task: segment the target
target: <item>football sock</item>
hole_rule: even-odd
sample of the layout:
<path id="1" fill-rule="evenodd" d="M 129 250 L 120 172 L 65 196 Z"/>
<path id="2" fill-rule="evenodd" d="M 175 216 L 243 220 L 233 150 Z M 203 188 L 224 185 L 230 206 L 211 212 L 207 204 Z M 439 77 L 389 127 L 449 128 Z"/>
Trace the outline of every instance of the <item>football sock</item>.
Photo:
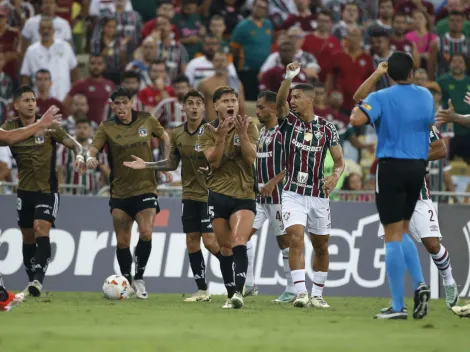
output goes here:
<path id="1" fill-rule="evenodd" d="M 411 276 L 413 281 L 413 289 L 416 290 L 420 283 L 424 283 L 424 279 L 420 262 L 418 251 L 415 243 L 407 234 L 403 234 L 402 239 L 402 244 L 403 252 L 405 259 L 406 265 Z"/>
<path id="2" fill-rule="evenodd" d="M 255 282 L 254 281 L 254 251 L 252 242 L 248 241 L 246 246 L 248 261 L 248 263 L 246 275 L 246 280 L 245 285 L 250 287 L 254 286 Z"/>
<path id="3" fill-rule="evenodd" d="M 283 259 L 283 263 L 284 271 L 286 277 L 287 283 L 286 290 L 287 292 L 296 293 L 296 290 L 293 282 L 290 268 L 289 263 L 289 248 L 286 248 L 281 250 Z"/>
<path id="4" fill-rule="evenodd" d="M 146 267 L 149 258 L 151 253 L 152 247 L 152 241 L 146 241 L 139 239 L 138 243 L 135 250 L 135 273 L 134 280 L 142 280 Z"/>
<path id="5" fill-rule="evenodd" d="M 243 245 L 237 246 L 232 248 L 233 253 L 235 280 L 236 292 L 243 293 L 244 288 L 246 279 L 246 275 L 248 264 L 247 247 Z"/>
<path id="6" fill-rule="evenodd" d="M 299 269 L 297 270 L 292 270 L 291 272 L 292 278 L 295 288 L 297 295 L 301 293 L 305 293 L 308 292 L 305 283 L 305 269 Z"/>
<path id="7" fill-rule="evenodd" d="M 131 273 L 132 261 L 132 257 L 131 252 L 129 247 L 125 248 L 117 248 L 116 251 L 117 259 L 120 267 L 121 275 L 125 277 L 129 282 L 132 286 L 132 277 Z"/>
<path id="8" fill-rule="evenodd" d="M 28 277 L 28 281 L 31 282 L 34 280 L 34 269 L 35 263 L 36 247 L 37 247 L 36 243 L 32 244 L 29 244 L 23 243 L 22 247 L 23 259 L 23 263 Z"/>
<path id="9" fill-rule="evenodd" d="M 392 307 L 395 312 L 400 312 L 404 307 L 404 278 L 406 269 L 405 257 L 403 251 L 402 242 L 389 242 L 385 244 L 386 250 L 386 268 L 392 299 Z"/>
<path id="10" fill-rule="evenodd" d="M 455 284 L 455 281 L 452 274 L 452 270 L 449 253 L 445 247 L 441 243 L 440 248 L 438 253 L 431 256 L 442 277 L 444 286 L 447 286 Z"/>
<path id="11" fill-rule="evenodd" d="M 233 269 L 233 255 L 229 256 L 223 256 L 222 254 L 220 261 L 220 267 L 225 287 L 226 287 L 228 298 L 232 298 L 235 292 L 234 272 Z"/>
<path id="12" fill-rule="evenodd" d="M 311 297 L 322 296 L 324 286 L 327 279 L 328 273 L 329 272 L 316 272 L 315 270 L 313 277 L 313 284 L 311 293 Z"/>
<path id="13" fill-rule="evenodd" d="M 39 237 L 36 239 L 37 247 L 34 263 L 35 261 L 34 279 L 39 281 L 42 285 L 48 267 L 51 256 L 51 245 L 49 237 Z"/>
<path id="14" fill-rule="evenodd" d="M 4 286 L 3 280 L 1 276 L 0 277 L 0 302 L 3 302 L 7 300 L 9 296 L 8 293 L 8 292 Z"/>
<path id="15" fill-rule="evenodd" d="M 207 284 L 205 274 L 205 264 L 203 255 L 201 250 L 193 253 L 189 253 L 189 258 L 190 264 L 196 284 L 199 290 L 206 291 L 208 287 Z"/>

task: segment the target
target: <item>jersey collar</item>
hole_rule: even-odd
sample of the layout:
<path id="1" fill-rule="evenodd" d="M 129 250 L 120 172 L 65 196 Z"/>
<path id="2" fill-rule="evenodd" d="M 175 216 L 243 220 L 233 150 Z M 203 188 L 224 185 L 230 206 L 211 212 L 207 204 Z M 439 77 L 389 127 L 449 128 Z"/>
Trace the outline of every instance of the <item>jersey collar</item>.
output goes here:
<path id="1" fill-rule="evenodd" d="M 192 136 L 197 133 L 198 133 L 199 129 L 205 124 L 206 124 L 206 120 L 204 119 L 202 119 L 200 124 L 197 128 L 193 133 L 190 132 L 188 128 L 188 121 L 185 122 L 184 127 L 184 131 L 190 135 L 191 136 Z"/>
<path id="2" fill-rule="evenodd" d="M 137 119 L 137 111 L 133 110 L 132 110 L 132 119 L 130 123 L 126 124 L 120 121 L 120 119 L 116 116 L 114 116 L 114 121 L 117 123 L 115 124 L 120 124 L 125 126 L 129 126 L 133 124 Z"/>
<path id="3" fill-rule="evenodd" d="M 22 123 L 21 119 L 18 115 L 18 124 L 19 128 L 20 128 L 24 127 Z M 35 117 L 35 122 L 39 120 L 41 116 L 38 114 L 36 114 Z"/>

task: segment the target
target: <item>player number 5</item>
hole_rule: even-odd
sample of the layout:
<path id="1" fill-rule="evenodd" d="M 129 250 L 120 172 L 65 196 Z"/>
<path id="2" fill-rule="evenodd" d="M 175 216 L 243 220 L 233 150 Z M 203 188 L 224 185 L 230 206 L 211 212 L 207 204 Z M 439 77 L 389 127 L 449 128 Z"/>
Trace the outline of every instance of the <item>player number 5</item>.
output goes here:
<path id="1" fill-rule="evenodd" d="M 209 215 L 212 219 L 214 216 L 214 208 L 213 206 L 209 206 L 208 209 Z"/>

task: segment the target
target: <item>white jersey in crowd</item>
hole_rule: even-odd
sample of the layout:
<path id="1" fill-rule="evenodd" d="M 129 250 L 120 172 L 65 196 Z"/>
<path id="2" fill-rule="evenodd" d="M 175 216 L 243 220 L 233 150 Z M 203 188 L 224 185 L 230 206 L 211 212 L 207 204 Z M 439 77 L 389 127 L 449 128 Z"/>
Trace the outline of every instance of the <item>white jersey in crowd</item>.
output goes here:
<path id="1" fill-rule="evenodd" d="M 37 15 L 30 18 L 26 21 L 21 33 L 23 37 L 33 43 L 39 42 L 41 38 L 39 32 L 39 26 L 41 19 L 41 15 Z M 56 16 L 53 20 L 54 34 L 54 38 L 63 40 L 71 42 L 72 38 L 72 32 L 71 27 L 68 21 L 60 17 Z"/>
<path id="2" fill-rule="evenodd" d="M 108 12 L 115 13 L 116 11 L 114 0 L 91 0 L 89 10 L 89 15 L 92 16 L 101 16 L 106 13 Z M 133 11 L 133 9 L 131 1 L 127 1 L 125 11 Z"/>
<path id="3" fill-rule="evenodd" d="M 201 56 L 193 59 L 187 65 L 185 74 L 188 78 L 190 82 L 190 85 L 196 89 L 201 81 L 206 78 L 212 77 L 215 73 L 214 67 L 212 62 L 208 60 L 205 56 Z M 239 79 L 238 78 L 235 67 L 231 62 L 227 68 L 229 76 Z"/>

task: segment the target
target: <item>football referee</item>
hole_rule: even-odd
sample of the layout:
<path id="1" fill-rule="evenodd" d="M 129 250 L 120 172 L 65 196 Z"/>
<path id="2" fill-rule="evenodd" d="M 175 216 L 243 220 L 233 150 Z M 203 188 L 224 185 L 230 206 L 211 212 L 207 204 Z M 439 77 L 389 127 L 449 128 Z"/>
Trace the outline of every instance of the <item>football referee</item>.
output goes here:
<path id="1" fill-rule="evenodd" d="M 427 89 L 411 84 L 412 79 L 413 61 L 410 55 L 403 52 L 394 52 L 388 60 L 388 75 L 396 83 L 392 87 L 381 90 L 371 94 L 354 109 L 351 116 L 351 122 L 354 127 L 369 123 L 375 127 L 378 137 L 376 156 L 379 160 L 376 173 L 376 203 L 381 223 L 385 226 L 386 268 L 392 299 L 392 309 L 375 317 L 379 319 L 407 319 L 407 312 L 404 305 L 404 278 L 407 265 L 420 266 L 419 259 L 410 264 L 405 261 L 401 234 L 408 232 L 408 225 L 415 207 L 425 177 L 429 146 L 429 130 L 434 121 L 434 104 L 432 95 Z M 421 319 L 427 314 L 430 292 L 428 287 L 422 282 L 415 291 L 415 304 L 413 314 L 414 319 Z"/>

